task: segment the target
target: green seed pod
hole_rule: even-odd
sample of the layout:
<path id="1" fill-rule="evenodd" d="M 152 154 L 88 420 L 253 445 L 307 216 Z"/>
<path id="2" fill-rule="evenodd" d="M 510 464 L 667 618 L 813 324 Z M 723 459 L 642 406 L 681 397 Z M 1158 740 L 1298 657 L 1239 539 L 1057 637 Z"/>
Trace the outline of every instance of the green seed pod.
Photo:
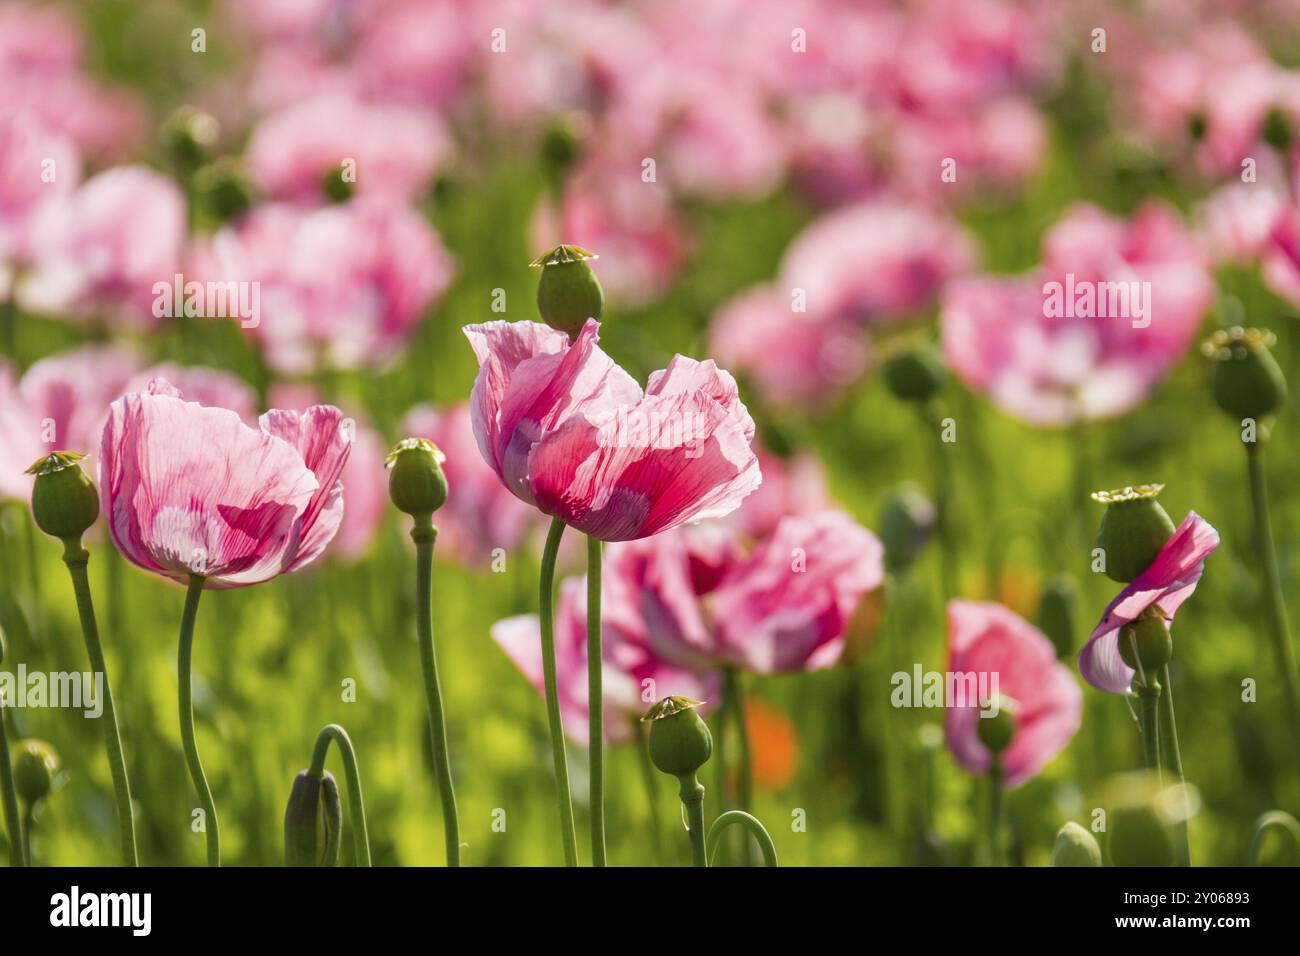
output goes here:
<path id="1" fill-rule="evenodd" d="M 1150 566 L 1176 529 L 1168 514 L 1156 500 L 1164 484 L 1128 486 L 1118 490 L 1094 493 L 1091 499 L 1107 505 L 1095 542 L 1105 555 L 1105 574 L 1119 583 L 1131 582 Z"/>
<path id="2" fill-rule="evenodd" d="M 659 701 L 641 720 L 650 722 L 648 748 L 652 762 L 662 772 L 677 776 L 695 773 L 710 759 L 713 745 L 710 731 L 695 709 L 701 702 L 682 697 L 666 697 Z"/>
<path id="3" fill-rule="evenodd" d="M 1011 743 L 1017 731 L 1018 722 L 1015 715 L 1018 705 L 1013 699 L 1002 695 L 996 695 L 997 712 L 987 717 L 981 712 L 977 722 L 977 737 L 994 756 L 1000 755 Z"/>
<path id="4" fill-rule="evenodd" d="M 941 389 L 948 379 L 948 372 L 933 349 L 927 346 L 898 352 L 886 359 L 881 369 L 886 385 L 898 399 L 913 401 L 925 401 L 933 397 Z"/>
<path id="5" fill-rule="evenodd" d="M 1169 662 L 1172 656 L 1172 642 L 1170 633 L 1164 620 L 1158 614 L 1142 617 L 1121 628 L 1118 638 L 1118 647 L 1122 660 L 1131 668 L 1147 675 L 1149 680 L 1154 680 L 1153 673 Z M 1136 657 L 1134 652 L 1136 643 Z"/>
<path id="6" fill-rule="evenodd" d="M 285 865 L 300 867 L 337 866 L 340 858 L 342 822 L 342 807 L 337 784 L 332 774 L 326 771 L 319 778 L 304 769 L 295 778 L 285 816 Z"/>
<path id="7" fill-rule="evenodd" d="M 54 779 L 60 768 L 60 761 L 57 753 L 49 743 L 35 739 L 19 741 L 14 747 L 12 764 L 15 789 L 19 797 L 26 805 L 31 806 L 45 798 L 51 791 Z"/>
<path id="8" fill-rule="evenodd" d="M 224 157 L 200 168 L 194 175 L 194 191 L 198 208 L 207 222 L 214 225 L 220 225 L 240 215 L 252 206 L 256 198 L 252 183 L 238 162 L 228 157 Z"/>
<path id="9" fill-rule="evenodd" d="M 386 466 L 389 470 L 389 490 L 391 500 L 400 511 L 413 516 L 429 516 L 446 502 L 448 494 L 448 484 L 441 466 L 446 457 L 431 440 L 408 437 L 397 444 L 387 458 Z"/>
<path id="10" fill-rule="evenodd" d="M 1074 626 L 1075 611 L 1078 598 L 1078 592 L 1073 578 L 1063 573 L 1052 577 L 1045 585 L 1040 600 L 1037 618 L 1039 628 L 1050 638 L 1058 656 L 1062 661 L 1072 654 L 1076 646 Z"/>
<path id="11" fill-rule="evenodd" d="M 1102 858 L 1101 849 L 1096 839 L 1090 831 L 1071 820 L 1064 824 L 1058 832 L 1051 857 L 1051 867 L 1102 867 Z"/>
<path id="12" fill-rule="evenodd" d="M 898 572 L 912 565 L 933 533 L 936 525 L 936 509 L 917 486 L 908 484 L 897 489 L 885 500 L 879 523 L 881 538 L 884 544 L 886 567 L 891 572 Z"/>
<path id="13" fill-rule="evenodd" d="M 1287 399 L 1286 378 L 1270 350 L 1276 339 L 1271 331 L 1234 327 L 1216 332 L 1202 344 L 1202 352 L 1211 359 L 1211 393 L 1217 405 L 1233 417 L 1258 419 L 1276 413 Z"/>
<path id="14" fill-rule="evenodd" d="M 93 525 L 99 514 L 99 495 L 92 480 L 78 463 L 86 456 L 66 451 L 56 451 L 33 464 L 26 472 L 36 476 L 33 488 L 32 505 L 33 515 L 37 525 L 45 533 L 56 538 L 79 540 L 82 534 Z"/>
<path id="15" fill-rule="evenodd" d="M 537 305 L 543 321 L 552 328 L 576 338 L 588 318 L 599 319 L 603 311 L 604 295 L 598 279 L 586 261 L 599 258 L 594 254 L 574 245 L 559 245 L 530 264 L 542 269 L 537 295 Z"/>
<path id="16" fill-rule="evenodd" d="M 191 170 L 210 159 L 220 135 L 220 126 L 215 117 L 205 111 L 189 106 L 182 106 L 173 111 L 162 126 L 163 146 L 174 162 L 184 170 Z"/>

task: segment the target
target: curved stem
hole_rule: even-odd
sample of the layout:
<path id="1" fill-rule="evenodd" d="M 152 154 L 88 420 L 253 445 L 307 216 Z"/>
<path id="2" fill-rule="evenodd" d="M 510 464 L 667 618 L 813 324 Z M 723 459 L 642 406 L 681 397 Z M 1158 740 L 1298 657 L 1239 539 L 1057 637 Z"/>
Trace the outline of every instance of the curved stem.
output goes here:
<path id="1" fill-rule="evenodd" d="M 1270 631 L 1278 666 L 1282 672 L 1283 686 L 1293 726 L 1300 726 L 1300 679 L 1290 638 L 1278 566 L 1272 538 L 1266 487 L 1260 457 L 1261 453 L 1257 442 L 1245 442 L 1251 491 L 1257 551 L 1263 563 L 1268 596 Z"/>
<path id="2" fill-rule="evenodd" d="M 679 797 L 686 812 L 688 833 L 691 839 L 693 855 L 693 865 L 697 867 L 705 867 L 709 866 L 707 851 L 707 841 L 703 813 L 703 800 L 705 789 L 699 782 L 694 773 L 679 775 Z"/>
<path id="3" fill-rule="evenodd" d="M 3 806 L 6 829 L 10 844 L 10 865 L 14 867 L 22 867 L 25 863 L 23 836 L 16 791 L 14 782 L 5 721 L 3 700 L 0 698 L 0 797 L 3 801 Z"/>
<path id="4" fill-rule="evenodd" d="M 103 733 L 115 792 L 121 844 L 124 866 L 138 866 L 138 861 L 131 792 L 110 683 L 98 631 L 87 573 L 89 554 L 81 545 L 80 540 L 66 539 L 63 558 L 71 576 L 85 644 L 93 672 L 102 676 Z"/>
<path id="5" fill-rule="evenodd" d="M 1269 829 L 1277 828 L 1290 835 L 1295 846 L 1296 853 L 1300 855 L 1300 821 L 1290 814 L 1279 810 L 1263 813 L 1256 821 L 1256 825 L 1248 851 L 1248 866 L 1259 866 L 1259 854 L 1265 834 Z"/>
<path id="6" fill-rule="evenodd" d="M 557 790 L 557 799 L 560 817 L 562 843 L 567 867 L 578 864 L 575 827 L 570 790 L 563 728 L 559 704 L 554 633 L 554 569 L 560 541 L 566 525 L 557 517 L 551 523 L 542 558 L 539 587 L 539 610 L 545 698 Z"/>
<path id="7" fill-rule="evenodd" d="M 178 659 L 179 707 L 182 742 L 188 770 L 200 799 L 205 816 L 204 823 L 207 846 L 208 866 L 220 866 L 220 836 L 216 809 L 198 752 L 195 737 L 192 698 L 192 649 L 194 629 L 199 601 L 205 581 L 202 576 L 190 574 L 180 631 Z"/>
<path id="8" fill-rule="evenodd" d="M 604 809 L 602 653 L 601 644 L 601 582 L 602 548 L 600 539 L 587 536 L 587 661 L 589 728 L 589 792 L 592 865 L 596 867 L 606 867 Z"/>
<path id="9" fill-rule="evenodd" d="M 729 825 L 736 824 L 744 826 L 750 833 L 758 844 L 766 867 L 774 867 L 778 865 L 776 848 L 770 836 L 759 820 L 753 816 L 740 810 L 729 810 L 719 815 L 709 828 L 706 839 L 707 844 L 713 846 L 710 862 L 716 856 L 719 833 Z"/>
<path id="10" fill-rule="evenodd" d="M 329 724 L 321 730 L 316 741 L 309 773 L 318 778 L 322 776 L 330 742 L 336 743 L 343 762 L 349 790 L 349 805 L 355 830 L 355 843 L 357 851 L 357 866 L 372 867 L 368 830 L 358 764 L 350 737 L 341 725 Z"/>
<path id="11" fill-rule="evenodd" d="M 1159 678 L 1162 685 L 1160 722 L 1159 731 L 1166 746 L 1162 748 L 1164 759 L 1180 785 L 1184 783 L 1184 778 L 1172 696 L 1172 684 L 1169 665 L 1165 664 L 1161 670 Z M 1181 835 L 1180 848 L 1180 865 L 1191 866 L 1189 821 L 1186 815 L 1179 825 Z"/>
<path id="12" fill-rule="evenodd" d="M 1002 812 L 1003 803 L 1002 796 L 1002 788 L 1003 770 L 999 759 L 994 757 L 988 773 L 988 778 L 990 785 L 990 822 L 989 837 L 991 866 L 1002 866 L 1001 846 Z"/>
<path id="13" fill-rule="evenodd" d="M 432 563 L 437 531 L 432 525 L 430 515 L 418 516 L 411 534 L 417 550 L 417 624 L 422 672 L 426 695 L 433 761 L 439 787 L 443 816 L 447 867 L 460 866 L 460 847 L 458 813 L 450 767 L 444 711 L 438 678 L 432 626 Z"/>

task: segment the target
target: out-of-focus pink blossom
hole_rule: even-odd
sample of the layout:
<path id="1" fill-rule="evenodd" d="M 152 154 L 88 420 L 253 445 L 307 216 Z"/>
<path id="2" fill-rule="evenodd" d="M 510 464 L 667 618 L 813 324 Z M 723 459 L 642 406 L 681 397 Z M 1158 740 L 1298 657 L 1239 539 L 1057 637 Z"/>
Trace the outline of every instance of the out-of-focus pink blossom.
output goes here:
<path id="1" fill-rule="evenodd" d="M 60 449 L 89 455 L 97 450 L 101 431 L 110 403 L 128 390 L 128 384 L 143 365 L 134 349 L 120 345 L 105 346 L 85 346 L 38 360 L 24 373 L 19 387 L 22 398 L 36 419 L 30 426 L 39 436 L 47 454 Z"/>
<path id="2" fill-rule="evenodd" d="M 69 195 L 42 206 L 31 232 L 32 271 L 18 287 L 19 300 L 30 310 L 84 319 L 92 317 L 119 319 L 133 327 L 153 326 L 154 283 L 171 281 L 178 263 L 185 230 L 185 203 L 179 188 L 170 180 L 143 167 L 119 167 L 97 174 Z"/>
<path id="3" fill-rule="evenodd" d="M 40 416 L 30 408 L 20 393 L 18 380 L 8 363 L 0 359 L 0 499 L 30 501 L 33 477 L 24 472 L 30 465 L 47 452 L 40 440 L 41 433 Z"/>
<path id="4" fill-rule="evenodd" d="M 339 477 L 351 447 L 352 435 L 337 408 L 318 405 L 302 413 L 273 410 L 262 417 L 257 429 L 244 424 L 235 412 L 186 402 L 164 380 L 154 380 L 147 392 L 126 395 L 112 403 L 100 446 L 99 483 L 103 509 L 115 544 L 128 560 L 146 570 L 183 583 L 197 573 L 209 588 L 244 587 L 302 567 L 318 557 L 337 531 L 342 515 L 342 486 Z"/>
<path id="5" fill-rule="evenodd" d="M 798 452 L 788 457 L 782 457 L 760 448 L 758 455 L 763 482 L 728 519 L 746 538 L 760 539 L 772 533 L 783 518 L 789 515 L 809 515 L 833 508 L 824 469 L 819 458 L 811 452 Z"/>
<path id="6" fill-rule="evenodd" d="M 49 129 L 33 117 L 20 117 L 11 122 L 0 121 L 0 268 L 27 265 L 30 261 L 31 225 L 43 208 L 76 188 L 81 176 L 81 161 L 75 147 L 67 137 Z"/>
<path id="7" fill-rule="evenodd" d="M 235 412 L 246 422 L 254 422 L 258 413 L 258 402 L 255 390 L 239 376 L 224 370 L 200 366 L 184 366 L 169 362 L 155 365 L 137 374 L 114 398 L 121 394 L 135 392 L 147 392 L 150 381 L 164 379 L 190 401 L 208 407 L 221 407 Z"/>
<path id="8" fill-rule="evenodd" d="M 675 356 L 666 369 L 651 374 L 645 391 L 597 346 L 599 323 L 589 319 L 575 342 L 542 324 L 494 322 L 464 328 L 480 365 L 471 398 L 473 425 L 483 457 L 514 495 L 587 534 L 605 541 L 628 540 L 656 534 L 688 522 L 730 514 L 761 481 L 757 459 L 751 449 L 755 425 L 738 396 L 734 378 L 711 362 Z"/>
<path id="9" fill-rule="evenodd" d="M 356 194 L 405 201 L 416 200 L 426 194 L 436 171 L 445 158 L 449 147 L 448 135 L 434 116 L 416 110 L 371 103 L 363 103 L 346 96 L 325 95 L 288 107 L 262 120 L 251 136 L 246 155 L 249 173 L 260 190 L 273 200 L 313 203 L 321 201 L 326 175 L 340 170 L 346 160 L 354 164 Z"/>
<path id="10" fill-rule="evenodd" d="M 1015 735 L 1000 756 L 1003 787 L 1016 787 L 1035 776 L 1066 747 L 1081 724 L 1082 694 L 1070 670 L 1056 659 L 1053 644 L 1045 635 L 1004 606 L 989 602 L 951 601 L 948 606 L 949 638 L 949 674 L 974 675 L 1001 697 L 1000 707 L 1011 707 L 1016 724 Z M 972 773 L 983 774 L 989 771 L 993 757 L 978 736 L 980 714 L 991 702 L 976 699 L 949 702 L 945 724 L 947 743 L 958 763 Z"/>
<path id="11" fill-rule="evenodd" d="M 477 445 L 468 402 L 440 410 L 427 405 L 416 406 L 407 412 L 400 427 L 402 435 L 430 439 L 447 456 L 442 466 L 449 486 L 448 502 L 437 514 L 440 548 L 450 548 L 463 562 L 481 564 L 496 548 L 512 551 L 519 547 L 527 533 L 539 524 L 537 513 L 508 491 L 492 469 L 485 463 Z"/>
<path id="12" fill-rule="evenodd" d="M 1192 595 L 1203 572 L 1206 558 L 1219 546 L 1219 533 L 1195 512 L 1189 512 L 1151 565 L 1129 584 L 1110 602 L 1102 618 L 1079 653 L 1078 662 L 1080 673 L 1089 684 L 1100 690 L 1115 693 L 1128 693 L 1135 673 L 1121 658 L 1118 643 L 1121 629 L 1152 609 L 1170 626 L 1178 609 Z"/>

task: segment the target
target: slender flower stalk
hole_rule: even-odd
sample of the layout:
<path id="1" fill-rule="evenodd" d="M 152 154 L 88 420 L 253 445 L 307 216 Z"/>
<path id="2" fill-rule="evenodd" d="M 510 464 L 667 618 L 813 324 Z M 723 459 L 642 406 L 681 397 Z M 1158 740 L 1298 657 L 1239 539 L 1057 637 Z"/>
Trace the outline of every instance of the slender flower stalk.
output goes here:
<path id="1" fill-rule="evenodd" d="M 736 724 L 736 732 L 739 751 L 739 802 L 742 809 L 749 809 L 752 804 L 752 759 L 749 735 L 745 712 L 744 692 L 740 672 L 734 667 L 727 667 L 724 672 L 724 695 L 726 704 L 730 709 Z"/>
<path id="2" fill-rule="evenodd" d="M 1175 775 L 1177 784 L 1185 785 L 1175 715 L 1169 664 L 1165 664 L 1160 673 L 1159 680 L 1162 686 L 1159 732 L 1161 737 L 1162 758 L 1167 768 Z M 1186 809 L 1179 824 L 1180 842 L 1178 849 L 1180 865 L 1191 866 L 1190 837 L 1188 819 L 1191 815 Z"/>
<path id="3" fill-rule="evenodd" d="M 592 864 L 596 867 L 606 867 L 604 811 L 603 731 L 602 649 L 601 644 L 601 580 L 602 544 L 598 538 L 587 536 L 587 656 L 589 732 L 589 792 Z"/>
<path id="4" fill-rule="evenodd" d="M 1002 790 L 1003 786 L 1003 773 L 1000 760 L 995 756 L 991 762 L 988 777 L 990 788 L 990 817 L 988 838 L 990 851 L 990 863 L 994 866 L 1001 866 L 1003 862 L 1001 847 L 1001 839 L 1003 808 Z"/>
<path id="5" fill-rule="evenodd" d="M 662 838 L 662 828 L 655 786 L 654 768 L 649 755 L 647 738 L 642 720 L 635 719 L 632 723 L 643 783 L 648 804 L 650 817 L 649 826 L 654 856 L 657 863 L 662 865 L 664 858 Z"/>
<path id="6" fill-rule="evenodd" d="M 554 572 L 560 541 L 566 526 L 559 518 L 552 520 L 544 548 L 539 581 L 539 611 L 545 697 L 561 827 L 561 834 L 566 866 L 578 866 L 576 836 L 558 691 L 554 630 L 554 603 L 555 597 Z"/>
<path id="7" fill-rule="evenodd" d="M 10 846 L 10 866 L 17 867 L 24 865 L 25 857 L 23 849 L 22 830 L 6 728 L 3 696 L 0 694 L 0 799 L 3 803 L 4 818 Z M 0 632 L 0 664 L 4 658 L 4 637 Z"/>
<path id="8" fill-rule="evenodd" d="M 691 841 L 693 865 L 697 867 L 709 867 L 707 848 L 707 836 L 704 825 L 703 804 L 705 789 L 694 772 L 679 775 L 679 796 L 685 813 L 687 830 Z"/>
<path id="9" fill-rule="evenodd" d="M 353 745 L 345 729 L 337 724 L 330 724 L 323 728 L 317 738 L 310 767 L 308 773 L 318 779 L 323 777 L 325 763 L 331 741 L 336 744 L 343 760 L 349 795 L 349 805 L 352 816 L 357 866 L 372 867 L 371 851 L 359 769 Z"/>
<path id="10" fill-rule="evenodd" d="M 217 867 L 221 865 L 219 824 L 215 805 L 198 751 L 195 736 L 192 697 L 192 646 L 199 601 L 203 591 L 205 578 L 197 574 L 190 574 L 180 629 L 178 657 L 179 709 L 182 743 L 188 769 L 202 805 L 207 847 L 208 866 Z"/>
<path id="11" fill-rule="evenodd" d="M 1294 858 L 1300 858 L 1300 821 L 1290 814 L 1280 810 L 1273 810 L 1263 814 L 1257 819 L 1248 852 L 1247 861 L 1249 866 L 1259 866 L 1261 849 L 1266 835 L 1274 828 L 1289 838 L 1287 842 Z"/>

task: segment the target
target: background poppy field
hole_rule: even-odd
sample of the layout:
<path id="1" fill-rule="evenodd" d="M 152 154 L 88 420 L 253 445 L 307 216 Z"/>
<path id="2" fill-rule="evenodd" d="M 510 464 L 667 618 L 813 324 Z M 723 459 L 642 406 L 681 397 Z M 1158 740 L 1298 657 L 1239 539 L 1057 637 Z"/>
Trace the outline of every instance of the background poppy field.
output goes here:
<path id="1" fill-rule="evenodd" d="M 1259 814 L 1300 808 L 1297 741 L 1266 632 L 1265 593 L 1238 424 L 1212 402 L 1201 339 L 1236 323 L 1273 331 L 1275 358 L 1293 383 L 1300 355 L 1300 244 L 1291 244 L 1300 125 L 1300 8 L 1288 2 L 710 2 L 542 4 L 445 0 L 117 0 L 61 4 L 0 2 L 0 403 L 0 617 L 7 669 L 87 670 L 60 547 L 32 526 L 21 474 L 43 415 L 31 371 L 41 360 L 99 355 L 113 394 L 96 396 L 90 359 L 54 385 L 90 427 L 128 383 L 155 372 L 199 388 L 198 367 L 237 377 L 253 412 L 300 399 L 330 401 L 365 426 L 343 482 L 351 520 L 319 562 L 270 584 L 209 594 L 195 640 L 197 729 L 231 864 L 280 865 L 285 802 L 323 724 L 342 723 L 357 746 L 376 865 L 440 864 L 443 824 L 430 762 L 414 626 L 414 552 L 387 497 L 384 453 L 422 420 L 465 404 L 478 368 L 461 326 L 498 319 L 537 321 L 534 258 L 561 241 L 589 248 L 607 297 L 600 346 L 640 382 L 679 352 L 729 368 L 756 423 L 765 479 L 789 513 L 829 501 L 893 546 L 887 582 L 863 599 L 847 629 L 853 651 L 832 668 L 745 677 L 755 813 L 767 825 L 785 865 L 955 865 L 980 863 L 989 792 L 945 748 L 942 710 L 891 706 L 892 674 L 947 668 L 947 599 L 996 601 L 1038 625 L 1045 594 L 1069 596 L 1049 630 L 1084 695 L 1081 727 L 1060 755 L 1006 798 L 1009 862 L 1045 866 L 1062 823 L 1089 824 L 1109 776 L 1142 766 L 1141 740 L 1125 699 L 1084 685 L 1074 657 L 1120 586 L 1090 568 L 1101 507 L 1087 493 L 1158 481 L 1175 524 L 1194 509 L 1223 536 L 1174 629 L 1173 678 L 1184 772 L 1200 796 L 1190 835 L 1197 864 L 1242 865 Z M 545 865 L 561 860 L 542 699 L 489 634 L 498 620 L 535 612 L 544 522 L 498 512 L 506 496 L 454 514 L 436 557 L 433 615 L 466 864 Z M 176 725 L 176 632 L 184 591 L 127 564 L 101 523 L 89 536 L 90 570 L 134 793 L 141 862 L 199 865 L 204 852 Z M 98 725 L 66 710 L 5 708 L 10 740 L 48 740 L 63 766 L 33 828 L 33 857 L 43 865 L 117 863 L 113 792 Z M 1025 328 L 1042 322 L 1041 278 L 1065 271 L 1156 278 L 1156 304 L 1178 301 L 1181 329 L 1151 352 L 1081 334 L 1024 348 Z M 606 815 L 611 865 L 690 862 L 673 780 L 645 772 L 634 742 L 606 748 Z M 218 274 L 242 254 L 268 257 L 237 266 L 263 282 L 261 327 L 242 330 L 237 318 L 151 316 L 153 282 Z M 1262 449 L 1284 593 L 1294 611 L 1300 538 L 1296 415 L 1284 407 Z M 880 370 L 903 349 L 932 348 L 952 373 L 928 407 L 898 397 Z M 947 527 L 910 541 L 884 527 L 901 491 L 943 504 Z M 704 768 L 708 816 L 738 803 L 733 740 L 730 771 Z M 568 755 L 585 862 L 586 751 L 571 742 Z M 267 206 L 287 219 L 326 215 L 312 241 L 281 240 Z M 477 455 L 473 441 L 443 442 L 455 511 L 457 455 Z M 576 534 L 561 553 L 560 579 L 585 572 Z M 59 181 L 39 183 L 39 159 L 59 156 Z M 355 154 L 356 183 L 338 184 L 336 165 Z M 127 169 L 147 185 L 99 180 Z M 1281 843 L 1268 860 L 1300 863 Z M 268 234 L 248 235 L 260 209 Z"/>

